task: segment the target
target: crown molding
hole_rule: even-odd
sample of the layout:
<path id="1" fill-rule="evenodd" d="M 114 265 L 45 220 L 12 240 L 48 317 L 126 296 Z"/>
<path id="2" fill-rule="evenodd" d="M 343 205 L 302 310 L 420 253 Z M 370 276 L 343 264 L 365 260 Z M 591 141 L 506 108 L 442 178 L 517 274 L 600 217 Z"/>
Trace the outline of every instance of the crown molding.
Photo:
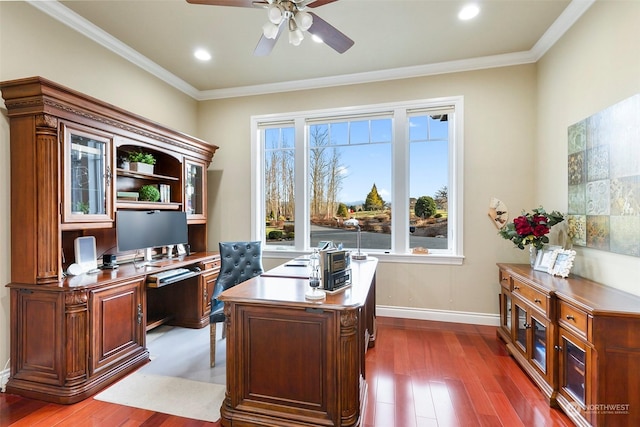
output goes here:
<path id="1" fill-rule="evenodd" d="M 200 91 L 103 30 L 96 26 L 57 1 L 44 1 L 26 0 L 31 5 L 127 60 L 198 101 L 249 96 L 359 84 L 461 72 L 534 63 L 540 59 L 580 17 L 596 0 L 573 0 L 531 49 L 527 51 L 415 66 L 303 80 Z"/>
<path id="2" fill-rule="evenodd" d="M 163 81 L 195 99 L 198 99 L 199 91 L 195 88 L 119 40 L 92 23 L 57 1 L 48 1 L 26 0 L 29 4 L 76 31 L 139 67 Z"/>
<path id="3" fill-rule="evenodd" d="M 561 14 L 547 30 L 530 51 L 536 62 L 565 34 L 582 15 L 587 10 L 591 7 L 596 0 L 572 0 Z"/>

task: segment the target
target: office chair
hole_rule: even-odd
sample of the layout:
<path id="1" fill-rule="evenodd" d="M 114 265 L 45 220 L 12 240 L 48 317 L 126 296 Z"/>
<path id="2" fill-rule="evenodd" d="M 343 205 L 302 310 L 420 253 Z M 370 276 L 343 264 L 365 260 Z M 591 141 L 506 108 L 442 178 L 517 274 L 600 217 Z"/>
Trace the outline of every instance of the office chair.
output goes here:
<path id="1" fill-rule="evenodd" d="M 215 284 L 211 302 L 210 327 L 210 364 L 213 368 L 215 361 L 216 324 L 225 321 L 224 308 L 224 303 L 216 298 L 224 291 L 251 278 L 259 275 L 263 272 L 261 242 L 257 241 L 251 242 L 219 242 L 219 249 L 221 260 L 221 265 L 220 272 Z M 226 329 L 224 326 L 222 337 L 226 338 Z"/>

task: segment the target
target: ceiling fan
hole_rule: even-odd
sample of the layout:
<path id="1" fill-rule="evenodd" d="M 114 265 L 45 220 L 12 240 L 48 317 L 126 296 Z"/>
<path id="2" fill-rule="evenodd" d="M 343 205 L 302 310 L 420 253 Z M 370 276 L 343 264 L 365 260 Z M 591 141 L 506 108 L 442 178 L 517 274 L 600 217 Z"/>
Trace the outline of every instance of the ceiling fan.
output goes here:
<path id="1" fill-rule="evenodd" d="M 290 43 L 296 46 L 300 44 L 304 37 L 303 31 L 307 31 L 338 52 L 344 54 L 355 42 L 314 13 L 306 10 L 308 8 L 315 8 L 338 0 L 185 0 L 191 4 L 243 7 L 261 7 L 267 9 L 269 21 L 263 27 L 263 33 L 254 51 L 255 56 L 266 56 L 271 52 L 281 34 L 287 29 Z"/>

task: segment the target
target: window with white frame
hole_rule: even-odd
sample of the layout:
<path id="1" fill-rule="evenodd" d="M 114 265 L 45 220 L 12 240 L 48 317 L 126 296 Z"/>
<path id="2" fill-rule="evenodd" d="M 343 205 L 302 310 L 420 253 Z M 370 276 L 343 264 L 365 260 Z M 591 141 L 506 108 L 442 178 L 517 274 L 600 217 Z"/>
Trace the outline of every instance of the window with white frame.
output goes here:
<path id="1" fill-rule="evenodd" d="M 362 249 L 373 255 L 416 261 L 460 263 L 462 258 L 462 97 L 453 97 L 364 107 L 252 117 L 253 201 L 252 213 L 254 220 L 251 238 L 264 241 L 264 251 L 306 252 L 326 241 L 331 241 L 348 249 L 355 249 L 359 227 Z"/>

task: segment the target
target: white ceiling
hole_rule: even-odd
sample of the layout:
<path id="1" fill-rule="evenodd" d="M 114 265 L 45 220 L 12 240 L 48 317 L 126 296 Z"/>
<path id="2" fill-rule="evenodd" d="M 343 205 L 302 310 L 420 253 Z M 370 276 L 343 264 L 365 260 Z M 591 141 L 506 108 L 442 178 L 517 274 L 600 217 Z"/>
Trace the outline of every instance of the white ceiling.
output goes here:
<path id="1" fill-rule="evenodd" d="M 189 4 L 184 0 L 96 0 L 92 1 L 30 1 L 31 4 L 147 70 L 196 99 L 210 99 L 416 76 L 534 62 L 539 59 L 595 0 L 476 0 L 482 11 L 472 22 L 457 20 L 458 9 L 472 0 L 341 0 L 312 9 L 315 13 L 355 41 L 355 45 L 342 55 L 327 46 L 313 42 L 308 35 L 298 48 L 289 44 L 286 35 L 282 36 L 269 56 L 257 57 L 252 54 L 267 18 L 265 9 L 199 5 Z M 192 57 L 196 47 L 206 48 L 214 57 L 204 64 Z"/>

